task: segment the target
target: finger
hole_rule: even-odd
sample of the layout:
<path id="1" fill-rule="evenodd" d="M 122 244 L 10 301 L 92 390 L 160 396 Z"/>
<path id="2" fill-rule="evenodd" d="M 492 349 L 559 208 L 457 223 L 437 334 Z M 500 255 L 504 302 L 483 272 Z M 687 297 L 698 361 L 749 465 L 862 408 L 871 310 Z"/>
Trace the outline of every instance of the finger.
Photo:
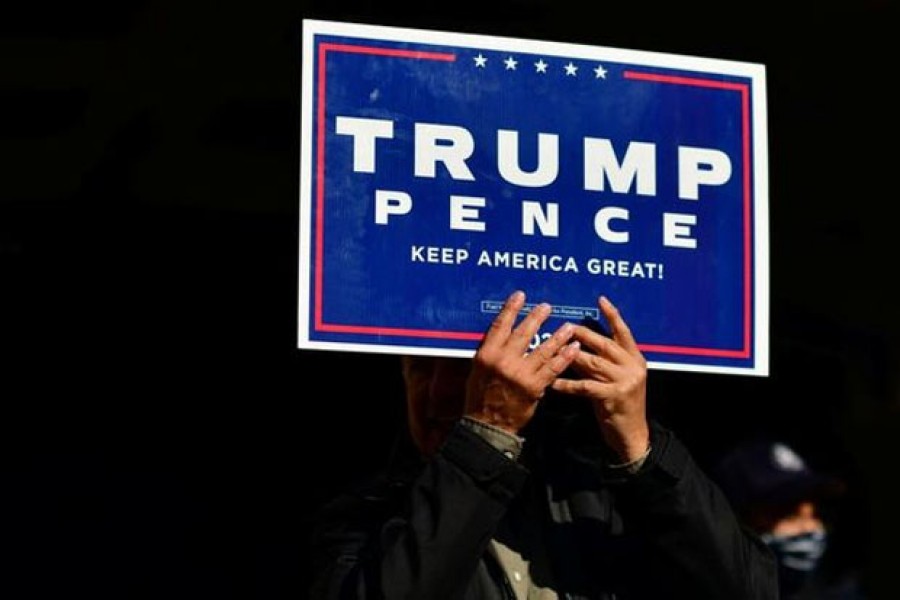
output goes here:
<path id="1" fill-rule="evenodd" d="M 598 355 L 586 352 L 579 352 L 572 360 L 571 365 L 576 372 L 583 377 L 600 381 L 610 381 L 614 379 L 615 372 L 618 368 L 614 363 Z"/>
<path id="2" fill-rule="evenodd" d="M 553 390 L 561 393 L 585 397 L 600 398 L 605 397 L 610 384 L 589 379 L 579 379 L 557 378 L 550 384 Z"/>
<path id="3" fill-rule="evenodd" d="M 546 365 L 550 364 L 572 339 L 574 328 L 572 324 L 567 322 L 562 325 L 548 338 L 527 355 L 527 361 L 532 365 L 534 370 L 538 371 Z M 565 360 L 566 365 L 561 370 L 565 369 L 574 357 L 574 355 Z"/>
<path id="4" fill-rule="evenodd" d="M 550 385 L 562 373 L 570 366 L 580 353 L 580 343 L 576 340 L 574 340 L 565 345 L 548 360 L 541 362 L 537 373 L 543 387 Z"/>
<path id="5" fill-rule="evenodd" d="M 575 327 L 573 336 L 581 342 L 584 347 L 594 354 L 600 356 L 604 356 L 615 361 L 619 361 L 628 354 L 613 340 L 601 333 L 599 333 L 586 326 L 580 325 Z"/>
<path id="6" fill-rule="evenodd" d="M 500 311 L 491 323 L 481 343 L 481 347 L 488 346 L 505 345 L 516 319 L 525 302 L 525 294 L 521 290 L 517 290 L 508 297 Z"/>
<path id="7" fill-rule="evenodd" d="M 609 299 L 601 295 L 598 301 L 598 305 L 609 323 L 613 339 L 627 351 L 632 354 L 639 353 L 639 349 L 630 329 L 617 308 Z"/>
<path id="8" fill-rule="evenodd" d="M 541 326 L 550 315 L 552 309 L 548 303 L 541 303 L 534 307 L 516 328 L 512 332 L 507 341 L 510 350 L 520 356 L 525 353 Z"/>

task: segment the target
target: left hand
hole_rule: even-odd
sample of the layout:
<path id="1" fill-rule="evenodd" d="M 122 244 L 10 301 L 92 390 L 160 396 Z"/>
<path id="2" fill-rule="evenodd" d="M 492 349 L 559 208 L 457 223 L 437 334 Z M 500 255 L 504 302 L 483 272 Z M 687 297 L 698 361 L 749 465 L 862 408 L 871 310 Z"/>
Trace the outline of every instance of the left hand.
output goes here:
<path id="1" fill-rule="evenodd" d="M 557 378 L 552 385 L 553 389 L 559 392 L 585 397 L 592 402 L 595 415 L 605 442 L 619 455 L 623 462 L 630 462 L 638 459 L 646 453 L 650 442 L 649 427 L 646 415 L 647 364 L 627 324 L 615 306 L 607 298 L 600 296 L 598 306 L 610 325 L 611 339 L 584 326 L 576 326 L 573 337 L 589 352 L 581 349 L 571 366 L 584 377 L 580 379 Z"/>

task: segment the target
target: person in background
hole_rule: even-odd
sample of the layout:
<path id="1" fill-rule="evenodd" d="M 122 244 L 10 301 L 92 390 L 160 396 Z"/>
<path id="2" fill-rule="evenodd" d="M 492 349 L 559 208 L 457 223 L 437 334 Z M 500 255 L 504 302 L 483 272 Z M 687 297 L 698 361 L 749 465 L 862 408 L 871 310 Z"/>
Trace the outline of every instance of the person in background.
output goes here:
<path id="1" fill-rule="evenodd" d="M 609 300 L 600 296 L 598 306 L 609 327 L 608 337 L 598 325 L 564 323 L 533 351 L 528 345 L 552 311 L 550 305 L 538 304 L 517 323 L 525 304 L 524 292 L 512 293 L 485 334 L 473 358 L 402 356 L 408 423 L 387 472 L 325 504 L 316 519 L 311 544 L 313 561 L 310 597 L 314 600 L 358 599 L 465 600 L 640 600 L 644 599 L 775 600 L 777 596 L 776 566 L 772 553 L 759 537 L 740 524 L 723 493 L 702 471 L 675 433 L 647 416 L 647 364 L 624 318 Z M 372 397 L 356 401 L 382 401 L 374 384 Z"/>
<path id="2" fill-rule="evenodd" d="M 864 595 L 855 580 L 830 581 L 823 576 L 822 560 L 828 547 L 830 525 L 826 520 L 824 508 L 833 507 L 845 491 L 845 483 L 836 476 L 813 470 L 795 449 L 783 441 L 767 439 L 751 439 L 734 446 L 721 457 L 711 473 L 728 497 L 740 518 L 757 532 L 774 553 L 778 562 L 779 584 L 782 600 L 863 599 Z"/>

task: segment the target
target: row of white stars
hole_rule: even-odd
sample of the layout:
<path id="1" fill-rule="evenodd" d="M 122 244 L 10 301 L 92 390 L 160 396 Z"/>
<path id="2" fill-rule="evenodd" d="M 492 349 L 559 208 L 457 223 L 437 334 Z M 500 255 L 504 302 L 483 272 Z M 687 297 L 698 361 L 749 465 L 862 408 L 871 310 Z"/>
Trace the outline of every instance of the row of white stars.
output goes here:
<path id="1" fill-rule="evenodd" d="M 567 76 L 571 76 L 576 77 L 579 66 L 574 64 L 571 60 L 563 67 Z M 536 73 L 546 74 L 549 66 L 542 58 L 533 64 Z M 481 52 L 477 56 L 473 57 L 475 68 L 486 68 L 488 60 Z M 508 56 L 503 62 L 506 70 L 516 70 L 519 63 L 514 57 Z M 596 79 L 606 79 L 607 70 L 601 65 L 597 65 L 593 70 Z"/>

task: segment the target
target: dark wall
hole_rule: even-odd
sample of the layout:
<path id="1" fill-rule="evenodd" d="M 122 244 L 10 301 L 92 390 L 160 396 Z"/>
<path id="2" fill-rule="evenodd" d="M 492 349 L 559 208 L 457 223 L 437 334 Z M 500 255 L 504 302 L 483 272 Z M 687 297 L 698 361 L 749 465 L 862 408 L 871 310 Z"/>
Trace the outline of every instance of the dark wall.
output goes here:
<path id="1" fill-rule="evenodd" d="M 881 151 L 894 116 L 885 84 L 891 36 L 886 4 L 871 1 L 843 11 L 788 15 L 753 12 L 738 16 L 715 6 L 605 7 L 584 19 L 580 2 L 508 1 L 487 12 L 475 1 L 412 10 L 395 2 L 259 3 L 144 2 L 33 3 L 1 10 L 0 33 L 9 61 L 0 91 L 0 145 L 4 152 L 0 226 L 4 359 L 2 474 L 6 491 L 4 562 L 21 599 L 75 594 L 97 598 L 301 598 L 308 561 L 304 546 L 312 509 L 340 486 L 384 458 L 401 415 L 399 374 L 395 357 L 295 350 L 296 309 L 300 19 L 314 17 L 556 40 L 763 62 L 769 75 L 772 263 L 772 376 L 765 378 L 653 372 L 651 408 L 684 437 L 705 465 L 735 440 L 759 431 L 780 434 L 808 454 L 817 466 L 840 472 L 852 486 L 840 513 L 839 564 L 859 570 L 874 599 L 898 596 L 890 559 L 897 528 L 893 509 L 899 498 L 884 475 L 894 469 L 891 443 L 898 432 L 897 319 L 888 280 L 894 256 L 889 154 Z"/>

